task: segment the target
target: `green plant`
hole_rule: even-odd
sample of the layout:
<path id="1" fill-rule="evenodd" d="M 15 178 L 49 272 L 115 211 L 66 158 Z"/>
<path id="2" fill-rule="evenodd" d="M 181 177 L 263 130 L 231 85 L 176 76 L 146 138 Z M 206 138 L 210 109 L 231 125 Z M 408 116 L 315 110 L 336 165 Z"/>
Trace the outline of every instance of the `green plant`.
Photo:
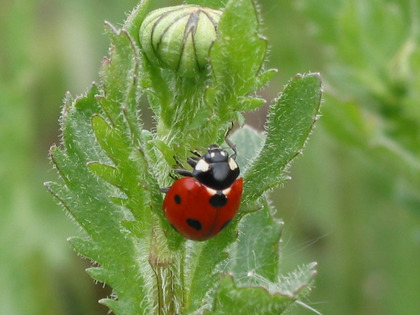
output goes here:
<path id="1" fill-rule="evenodd" d="M 341 142 L 369 152 L 366 156 L 376 163 L 380 162 L 384 164 L 395 184 L 395 195 L 412 207 L 414 211 L 418 211 L 420 202 L 418 195 L 418 189 L 420 182 L 419 148 L 420 138 L 420 112 L 418 104 L 420 80 L 418 75 L 419 61 L 419 1 L 404 0 L 394 1 L 377 0 L 366 2 L 335 1 L 333 5 L 324 3 L 320 5 L 318 1 L 308 0 L 300 9 L 311 21 L 318 41 L 322 43 L 321 55 L 330 57 L 325 66 L 324 77 L 329 93 L 326 94 L 326 101 L 334 105 L 324 107 L 324 125 L 330 133 Z"/>
<path id="2" fill-rule="evenodd" d="M 282 224 L 272 216 L 274 211 L 267 200 L 267 192 L 289 179 L 285 173 L 291 161 L 299 154 L 318 116 L 321 93 L 319 74 L 298 75 L 289 82 L 280 95 L 271 105 L 265 135 L 248 128 L 240 128 L 230 137 L 239 150 L 238 160 L 244 179 L 243 201 L 237 217 L 227 229 L 214 238 L 204 242 L 187 241 L 175 232 L 164 218 L 161 207 L 163 198 L 159 188 L 171 185 L 175 155 L 182 162 L 190 151 L 214 143 L 220 143 L 232 121 L 244 124 L 241 112 L 254 110 L 266 102 L 255 95 L 269 80 L 276 71 L 264 69 L 263 63 L 266 57 L 266 40 L 259 35 L 259 19 L 254 1 L 248 0 L 222 1 L 205 1 L 206 6 L 222 10 L 215 41 L 209 43 L 208 64 L 191 70 L 182 70 L 151 60 L 139 31 L 150 1 L 144 0 L 130 15 L 120 31 L 108 24 L 106 28 L 111 41 L 110 57 L 104 59 L 99 84 L 93 84 L 86 94 L 74 99 L 67 94 L 61 120 L 63 145 L 51 147 L 51 158 L 62 179 L 61 183 L 48 182 L 46 186 L 82 228 L 82 235 L 69 240 L 77 252 L 97 263 L 87 271 L 93 279 L 111 285 L 115 296 L 100 300 L 116 314 L 191 314 L 195 313 L 222 314 L 237 312 L 265 314 L 281 313 L 308 293 L 315 273 L 315 264 L 308 264 L 285 276 L 279 275 L 279 246 Z M 156 130 L 150 131 L 143 128 L 138 105 L 142 94 L 146 95 L 156 121 Z M 200 4 L 204 1 L 186 1 L 191 4 Z"/>

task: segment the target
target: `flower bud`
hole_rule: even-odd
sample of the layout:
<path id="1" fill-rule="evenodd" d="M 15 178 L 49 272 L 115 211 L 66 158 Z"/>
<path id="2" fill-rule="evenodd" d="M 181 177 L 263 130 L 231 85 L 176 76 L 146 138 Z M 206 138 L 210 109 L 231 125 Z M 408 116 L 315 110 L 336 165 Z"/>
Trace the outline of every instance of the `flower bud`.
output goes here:
<path id="1" fill-rule="evenodd" d="M 145 54 L 150 62 L 163 68 L 168 68 L 174 70 L 180 75 L 191 76 L 205 68 L 208 63 L 208 57 L 210 48 L 213 42 L 216 38 L 217 30 L 217 26 L 222 12 L 214 9 L 193 5 L 182 5 L 178 6 L 162 8 L 149 13 L 142 24 L 140 30 L 140 43 Z"/>

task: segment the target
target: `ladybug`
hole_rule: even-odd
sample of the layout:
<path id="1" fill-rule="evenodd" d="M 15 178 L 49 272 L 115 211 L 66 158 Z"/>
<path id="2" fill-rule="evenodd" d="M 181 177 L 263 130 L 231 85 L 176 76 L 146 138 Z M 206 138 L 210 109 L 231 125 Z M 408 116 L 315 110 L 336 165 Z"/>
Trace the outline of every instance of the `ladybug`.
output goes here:
<path id="1" fill-rule="evenodd" d="M 168 189 L 161 190 L 167 193 L 163 203 L 163 210 L 167 219 L 171 224 L 180 234 L 189 239 L 197 241 L 201 241 L 206 240 L 216 235 L 224 229 L 231 221 L 235 216 L 240 205 L 243 187 L 243 178 L 236 179 L 239 175 L 240 171 L 235 159 L 237 154 L 235 147 L 226 138 L 226 141 L 234 152 L 230 157 L 228 152 L 217 145 L 210 145 L 207 152 L 204 156 L 194 152 L 195 156 L 187 159 L 188 164 L 194 168 L 192 172 L 182 169 L 175 170 L 177 173 L 185 177 L 179 179 Z"/>

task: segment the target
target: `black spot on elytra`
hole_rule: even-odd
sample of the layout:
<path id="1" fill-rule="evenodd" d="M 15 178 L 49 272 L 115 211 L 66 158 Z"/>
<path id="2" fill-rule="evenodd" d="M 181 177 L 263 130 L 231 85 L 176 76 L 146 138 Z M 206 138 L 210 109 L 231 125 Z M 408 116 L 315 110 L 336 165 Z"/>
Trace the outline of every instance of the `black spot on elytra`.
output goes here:
<path id="1" fill-rule="evenodd" d="M 230 219 L 226 221 L 222 226 L 219 231 L 221 231 L 233 220 Z"/>
<path id="2" fill-rule="evenodd" d="M 202 229 L 202 225 L 200 221 L 199 220 L 195 220 L 195 219 L 188 218 L 186 221 L 189 226 L 194 229 L 198 231 L 200 231 Z"/>
<path id="3" fill-rule="evenodd" d="M 180 196 L 177 194 L 174 196 L 174 200 L 177 204 L 181 204 L 181 200 L 182 201 Z"/>
<path id="4" fill-rule="evenodd" d="M 216 194 L 211 197 L 209 201 L 212 206 L 216 208 L 219 208 L 224 206 L 227 204 L 228 198 L 221 192 L 223 191 L 218 191 Z"/>

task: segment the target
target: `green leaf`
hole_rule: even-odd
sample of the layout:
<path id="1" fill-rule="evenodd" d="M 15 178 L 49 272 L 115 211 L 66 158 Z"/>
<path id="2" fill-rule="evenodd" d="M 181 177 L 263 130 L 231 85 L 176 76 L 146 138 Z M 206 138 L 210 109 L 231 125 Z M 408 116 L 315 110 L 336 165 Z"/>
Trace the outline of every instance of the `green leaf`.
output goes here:
<path id="1" fill-rule="evenodd" d="M 287 85 L 281 95 L 270 108 L 267 126 L 267 134 L 265 142 L 258 158 L 248 170 L 244 176 L 244 200 L 249 201 L 258 199 L 263 193 L 284 182 L 287 178 L 284 172 L 289 163 L 299 154 L 308 138 L 315 122 L 318 118 L 321 98 L 321 81 L 318 74 L 311 74 L 307 75 L 298 75 Z"/>
<path id="2" fill-rule="evenodd" d="M 86 165 L 80 164 L 72 157 L 67 157 L 60 149 L 54 149 L 52 156 L 53 161 L 63 178 L 67 178 L 66 186 L 61 185 L 54 183 L 49 183 L 47 187 L 66 207 L 79 224 L 91 235 L 100 233 L 101 237 L 115 237 L 114 233 L 116 233 L 115 225 L 122 216 L 114 206 L 107 201 L 105 196 L 112 195 L 114 191 L 102 183 L 98 183 L 97 179 L 88 171 Z M 80 200 L 89 199 L 91 193 L 102 199 L 97 202 L 89 201 L 82 205 L 79 205 Z M 106 214 L 107 217 L 99 228 L 94 223 Z M 100 209 L 100 211 L 95 211 L 95 209 Z"/>
<path id="3" fill-rule="evenodd" d="M 111 166 L 97 162 L 92 162 L 88 163 L 89 170 L 97 176 L 103 179 L 108 182 L 114 186 L 118 187 L 122 187 L 123 186 L 123 182 L 121 180 L 121 174 L 119 174 L 118 169 L 112 166 Z"/>
<path id="4" fill-rule="evenodd" d="M 148 139 L 143 139 L 144 133 L 140 135 L 139 142 L 144 143 L 143 147 L 143 151 L 133 146 L 130 139 L 130 128 L 126 126 L 125 133 L 118 126 L 114 127 L 110 126 L 101 116 L 95 115 L 92 118 L 92 127 L 98 141 L 103 149 L 116 166 L 115 169 L 105 167 L 100 164 L 90 162 L 89 167 L 94 173 L 122 190 L 129 198 L 126 206 L 139 221 L 139 223 L 147 225 L 151 218 L 149 213 L 151 204 L 153 209 L 163 217 L 160 211 L 156 209 L 161 206 L 162 200 L 156 179 L 152 175 L 151 169 L 147 163 L 147 157 L 145 153 L 147 146 Z"/>
<path id="5" fill-rule="evenodd" d="M 107 114 L 110 120 L 115 124 L 117 120 L 121 120 L 119 124 L 125 123 L 122 121 L 125 118 L 133 134 L 138 136 L 141 125 L 137 114 L 138 110 L 136 105 L 139 103 L 140 93 L 137 84 L 137 79 L 140 65 L 139 54 L 136 46 L 125 30 L 117 31 L 111 24 L 107 23 L 106 29 L 111 41 L 110 58 L 104 58 L 101 75 L 103 88 L 105 95 L 99 99 L 102 107 Z"/>
<path id="6" fill-rule="evenodd" d="M 123 29 L 127 31 L 134 43 L 135 42 L 138 48 L 140 46 L 139 38 L 138 34 L 141 24 L 146 16 L 148 7 L 151 1 L 152 0 L 141 0 L 139 3 L 132 11 L 128 16 L 127 19 L 124 24 Z"/>
<path id="7" fill-rule="evenodd" d="M 122 232 L 120 222 L 132 216 L 129 212 L 111 201 L 108 196 L 120 195 L 119 189 L 100 179 L 91 172 L 88 167 L 88 162 L 99 161 L 111 165 L 110 155 L 116 163 L 122 160 L 120 154 L 126 152 L 119 141 L 112 142 L 116 150 L 103 150 L 111 142 L 115 140 L 115 133 L 103 119 L 95 118 L 98 133 L 95 137 L 92 127 L 92 116 L 104 115 L 96 96 L 101 93 L 97 86 L 92 86 L 91 90 L 85 95 L 72 100 L 68 95 L 61 121 L 64 141 L 62 150 L 53 146 L 51 153 L 51 157 L 66 185 L 49 183 L 47 187 L 60 201 L 89 236 L 91 241 L 74 240 L 74 247 L 88 257 L 92 257 L 103 268 L 104 278 L 108 279 L 118 297 L 118 303 L 126 304 L 125 310 L 134 314 L 139 314 L 152 308 L 149 304 L 141 304 L 151 292 L 145 286 L 147 277 L 140 277 L 138 253 L 144 252 L 147 248 L 137 249 L 137 243 L 133 238 Z M 98 142 L 98 134 L 109 141 Z M 121 128 L 130 129 L 124 123 Z M 125 144 L 131 144 L 131 141 L 124 141 Z"/>
<path id="8" fill-rule="evenodd" d="M 317 273 L 316 268 L 318 263 L 309 263 L 309 264 L 299 267 L 295 270 L 284 276 L 279 276 L 276 283 L 268 286 L 270 292 L 280 292 L 284 295 L 297 300 L 302 298 L 306 296 L 309 292 L 311 288 L 313 280 Z"/>
<path id="9" fill-rule="evenodd" d="M 279 293 L 271 294 L 264 287 L 236 287 L 232 278 L 226 275 L 223 279 L 218 289 L 214 306 L 213 311 L 208 314 L 255 314 L 264 315 L 281 314 L 294 300 Z"/>
<path id="10" fill-rule="evenodd" d="M 306 307 L 300 300 L 309 293 L 313 279 L 316 274 L 315 268 L 317 264 L 313 263 L 297 269 L 297 270 L 285 276 L 278 277 L 274 283 L 260 276 L 256 277 L 255 285 L 243 286 L 235 285 L 233 276 L 224 276 L 217 290 L 215 303 L 214 303 L 212 311 L 207 314 L 281 314 L 290 306 L 296 302 Z"/>
<path id="11" fill-rule="evenodd" d="M 169 165 L 176 165 L 176 161 L 174 157 L 173 152 L 168 145 L 164 142 L 160 140 L 151 140 L 151 142 L 150 143 L 154 145 L 163 155 L 166 161 Z"/>
<path id="12" fill-rule="evenodd" d="M 70 244 L 77 252 L 85 257 L 94 261 L 99 261 L 99 257 L 101 257 L 101 253 L 99 252 L 99 248 L 95 246 L 95 242 L 94 242 L 90 239 L 79 237 L 71 237 L 67 239 Z"/>
<path id="13" fill-rule="evenodd" d="M 117 165 L 122 163 L 127 160 L 131 150 L 128 150 L 128 146 L 130 145 L 129 141 L 125 135 L 119 129 L 113 128 L 106 122 L 104 118 L 98 115 L 94 115 L 92 118 L 92 127 L 96 137 L 101 147 L 106 153 L 109 158 Z"/>
<path id="14" fill-rule="evenodd" d="M 239 237 L 237 242 L 231 247 L 229 251 L 231 259 L 230 258 L 228 269 L 240 285 L 254 284 L 254 276 L 261 276 L 271 281 L 275 281 L 279 271 L 280 236 L 282 231 L 283 223 L 274 219 L 266 202 L 263 208 L 247 215 L 242 219 L 239 225 Z"/>
<path id="15" fill-rule="evenodd" d="M 245 174 L 247 169 L 252 163 L 255 158 L 257 158 L 260 151 L 264 143 L 264 138 L 263 134 L 254 129 L 248 125 L 246 125 L 242 128 L 238 129 L 230 136 L 230 140 L 236 145 L 238 153 L 237 159 L 236 160 L 240 168 L 241 174 Z"/>
<path id="16" fill-rule="evenodd" d="M 227 260 L 228 256 L 226 250 L 237 238 L 236 226 L 238 221 L 236 220 L 229 225 L 224 231 L 215 237 L 205 242 L 195 243 L 188 247 L 186 255 L 190 261 L 186 266 L 185 272 L 187 293 L 185 300 L 187 313 L 191 313 L 200 309 L 203 307 L 208 308 L 210 302 L 209 298 L 209 294 L 213 289 L 219 277 L 220 272 L 217 267 Z"/>
<path id="17" fill-rule="evenodd" d="M 258 90 L 262 88 L 268 84 L 269 82 L 274 76 L 279 71 L 276 69 L 268 69 L 260 74 L 257 78 L 258 79 L 256 87 L 257 91 Z"/>
<path id="18" fill-rule="evenodd" d="M 261 37 L 258 33 L 259 23 L 257 14 L 257 10 L 253 1 L 249 0 L 229 1 L 223 13 L 218 28 L 219 35 L 210 50 L 211 65 L 215 82 L 225 102 L 236 95 L 245 95 L 252 92 L 259 85 L 257 79 L 264 60 L 267 46 L 266 40 Z M 232 106 L 237 104 L 228 104 Z"/>
<path id="19" fill-rule="evenodd" d="M 113 278 L 111 274 L 106 270 L 100 267 L 91 267 L 86 270 L 87 272 L 91 278 L 102 283 L 106 283 L 112 286 L 112 282 Z"/>
<path id="20" fill-rule="evenodd" d="M 120 232 L 120 222 L 125 216 L 117 206 L 106 197 L 112 194 L 114 190 L 103 182 L 98 181 L 86 166 L 86 153 L 73 147 L 71 151 L 67 151 L 70 156 L 66 157 L 61 150 L 54 148 L 52 158 L 66 182 L 66 187 L 51 182 L 48 186 L 49 190 L 59 199 L 77 221 L 91 237 L 92 241 L 77 239 L 71 241 L 77 250 L 88 257 L 93 259 L 103 267 L 105 273 L 114 274 L 111 283 L 114 291 L 119 297 L 120 303 L 127 303 L 139 311 L 136 307 L 144 298 L 146 292 L 143 288 L 143 279 L 135 276 L 138 272 L 135 266 L 135 254 L 133 240 Z M 65 121 L 74 124 L 74 116 L 67 114 Z M 127 266 L 123 272 L 120 266 Z M 66 122 L 66 127 L 70 126 Z"/>
<path id="21" fill-rule="evenodd" d="M 107 161 L 109 160 L 100 148 L 91 130 L 91 118 L 93 114 L 102 113 L 102 111 L 97 101 L 96 96 L 100 93 L 98 87 L 92 84 L 91 88 L 84 97 L 79 97 L 73 100 L 67 94 L 65 106 L 62 118 L 63 136 L 63 140 L 66 152 L 70 155 L 73 154 L 77 154 L 83 156 L 85 160 L 87 156 L 94 157 L 98 160 Z"/>
<path id="22" fill-rule="evenodd" d="M 105 298 L 100 300 L 99 299 L 99 303 L 104 305 L 110 309 L 113 313 L 118 314 L 123 314 L 129 310 L 129 309 L 126 305 L 122 305 L 119 301 L 114 300 L 110 298 Z"/>
<path id="23" fill-rule="evenodd" d="M 243 111 L 251 111 L 257 109 L 266 103 L 266 100 L 261 98 L 254 98 L 249 97 L 239 100 L 241 106 L 240 110 Z"/>

